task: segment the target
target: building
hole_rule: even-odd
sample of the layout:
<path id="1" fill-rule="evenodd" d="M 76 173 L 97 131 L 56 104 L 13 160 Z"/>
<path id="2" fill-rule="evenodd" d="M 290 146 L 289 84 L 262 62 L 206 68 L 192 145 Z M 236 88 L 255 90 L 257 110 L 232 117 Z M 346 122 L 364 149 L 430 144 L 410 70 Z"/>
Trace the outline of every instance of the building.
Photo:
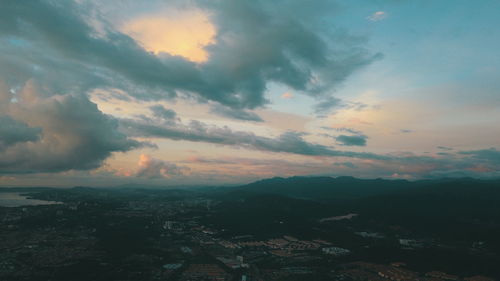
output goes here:
<path id="1" fill-rule="evenodd" d="M 338 247 L 325 247 L 327 248 L 323 248 L 322 251 L 324 253 L 336 256 L 342 256 L 350 254 L 351 252 L 350 250 Z"/>

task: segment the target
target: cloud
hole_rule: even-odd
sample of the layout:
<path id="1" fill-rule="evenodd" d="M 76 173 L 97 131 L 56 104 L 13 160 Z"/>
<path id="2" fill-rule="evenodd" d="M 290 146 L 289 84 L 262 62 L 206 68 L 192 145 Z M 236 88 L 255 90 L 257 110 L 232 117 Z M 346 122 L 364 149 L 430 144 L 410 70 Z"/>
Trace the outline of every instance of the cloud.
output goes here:
<path id="1" fill-rule="evenodd" d="M 256 113 L 240 109 L 234 109 L 229 107 L 223 106 L 219 104 L 214 104 L 211 109 L 211 112 L 220 116 L 226 117 L 228 118 L 247 121 L 262 122 L 263 122 L 263 119 L 259 116 Z"/>
<path id="2" fill-rule="evenodd" d="M 319 116 L 324 116 L 330 112 L 333 108 L 339 107 L 343 107 L 343 104 L 341 99 L 334 97 L 327 97 L 320 102 L 316 104 L 314 109 L 315 113 Z"/>
<path id="3" fill-rule="evenodd" d="M 4 1 L 0 10 L 0 74 L 1 80 L 0 115 L 10 116 L 1 121 L 20 130 L 16 137 L 12 130 L 4 134 L 2 141 L 4 148 L 0 153 L 0 172 L 5 173 L 52 172 L 95 169 L 114 152 L 124 152 L 145 145 L 129 138 L 117 129 L 117 122 L 113 117 L 103 114 L 86 96 L 96 89 L 118 89 L 140 100 L 154 100 L 169 99 L 181 94 L 203 101 L 209 100 L 220 104 L 218 112 L 227 117 L 261 122 L 261 117 L 247 110 L 267 104 L 265 93 L 268 82 L 278 82 L 314 96 L 320 96 L 338 85 L 354 71 L 370 63 L 378 57 L 364 48 L 364 40 L 345 33 L 324 33 L 321 20 L 331 15 L 327 12 L 337 9 L 327 1 L 316 1 L 306 9 L 297 1 L 289 1 L 285 6 L 265 2 L 231 1 L 197 2 L 197 8 L 206 12 L 217 31 L 213 43 L 203 49 L 209 54 L 209 59 L 198 64 L 183 57 L 165 53 L 152 53 L 144 49 L 142 43 L 116 29 L 100 17 L 98 7 L 87 1 L 64 1 L 35 0 L 27 2 Z M 308 143 L 297 133 L 286 133 L 275 139 L 262 137 L 246 132 L 234 132 L 226 128 L 211 127 L 196 120 L 187 126 L 176 124 L 174 112 L 158 106 L 152 106 L 153 115 L 164 123 L 159 127 L 153 126 L 145 120 L 141 132 L 173 138 L 224 144 L 271 151 L 297 153 L 307 155 L 342 154 L 324 146 Z"/>
<path id="4" fill-rule="evenodd" d="M 221 1 L 197 1 L 205 8 L 213 13 L 212 19 L 218 31 L 214 45 L 207 47 L 211 56 L 205 67 L 212 73 L 219 73 L 225 75 L 220 77 L 212 76 L 219 85 L 232 87 L 250 108 L 267 102 L 263 96 L 267 82 L 271 81 L 284 84 L 295 90 L 314 95 L 327 94 L 326 90 L 337 86 L 354 71 L 378 58 L 377 54 L 372 54 L 363 48 L 364 40 L 342 32 L 328 31 L 322 28 L 324 20 L 338 9 L 331 1 L 314 1 L 305 9 L 302 1 L 241 1 L 223 0 Z"/>
<path id="5" fill-rule="evenodd" d="M 150 23 L 146 14 L 130 19 L 129 26 L 118 30 L 100 14 L 100 7 L 108 5 L 115 9 L 121 1 L 108 1 L 94 5 L 97 1 L 62 1 L 42 0 L 20 1 L 1 1 L 0 18 L 0 174 L 47 172 L 95 169 L 116 152 L 124 152 L 146 145 L 127 136 L 193 141 L 271 152 L 313 156 L 358 158 L 362 163 L 353 162 L 359 169 L 379 165 L 380 174 L 412 174 L 420 176 L 447 171 L 465 171 L 469 174 L 494 174 L 500 164 L 498 148 L 456 152 L 426 157 L 404 153 L 387 155 L 337 150 L 330 146 L 310 142 L 303 133 L 289 131 L 275 137 L 267 137 L 195 121 L 184 125 L 173 110 L 157 105 L 150 107 L 153 117 L 140 120 L 118 120 L 101 112 L 87 95 L 97 89 L 121 94 L 123 100 L 155 101 L 181 97 L 213 105 L 212 112 L 238 120 L 263 121 L 251 110 L 267 104 L 266 92 L 270 83 L 280 84 L 294 93 L 310 95 L 316 99 L 316 114 L 324 115 L 337 108 L 363 109 L 365 105 L 341 100 L 331 95 L 353 74 L 382 56 L 366 49 L 366 38 L 356 36 L 331 26 L 325 29 L 325 21 L 339 10 L 334 1 L 320 0 L 304 5 L 302 0 L 274 1 L 219 0 L 212 1 L 194 0 L 183 4 L 186 9 L 186 20 L 181 23 L 209 26 L 210 32 L 194 35 L 186 53 L 161 38 L 179 30 L 171 19 L 159 23 L 174 30 L 152 30 L 158 15 Z M 145 156 L 141 174 L 145 178 L 175 174 L 177 165 Z M 336 141 L 343 145 L 366 146 L 366 137 L 361 132 L 345 129 Z M 377 22 L 387 17 L 386 12 L 378 11 L 368 18 Z M 367 123 L 351 118 L 348 123 Z M 191 10 L 201 13 L 190 19 Z M 281 123 L 294 123 L 286 116 Z M 183 1 L 168 1 L 170 6 Z M 202 27 L 194 33 L 208 31 Z"/>
<path id="6" fill-rule="evenodd" d="M 500 178 L 500 172 L 496 171 L 481 172 L 471 170 L 455 169 L 445 169 L 441 170 L 429 171 L 430 172 L 424 176 L 427 178 L 435 179 L 450 178 L 461 178 L 468 177 L 479 178 L 492 179 L 496 179 Z"/>
<path id="7" fill-rule="evenodd" d="M 357 135 L 362 135 L 364 134 L 360 131 L 356 130 L 352 128 L 344 127 L 326 127 L 324 126 L 320 128 L 328 131 L 345 132 Z"/>
<path id="8" fill-rule="evenodd" d="M 335 138 L 338 143 L 344 146 L 366 146 L 366 144 L 367 136 L 363 135 L 352 135 L 354 136 L 346 135 L 340 135 Z"/>
<path id="9" fill-rule="evenodd" d="M 0 30 L 0 76 L 5 88 L 2 92 L 6 93 L 10 91 L 13 95 L 6 102 L 12 98 L 16 98 L 16 93 L 28 83 L 39 85 L 38 94 L 43 97 L 60 94 L 69 94 L 84 93 L 99 87 L 104 87 L 109 84 L 107 71 L 103 69 L 70 59 L 63 58 L 60 53 L 46 46 L 39 46 L 26 40 L 18 39 L 23 44 L 13 43 L 11 39 L 15 37 L 4 34 Z M 0 16 L 0 27 L 2 24 L 2 19 Z"/>
<path id="10" fill-rule="evenodd" d="M 210 22 L 208 15 L 199 10 L 195 11 L 183 11 L 173 13 L 166 11 L 160 12 L 155 15 L 149 15 L 131 19 L 124 24 L 121 28 L 124 32 L 139 42 L 146 49 L 160 55 L 164 52 L 173 55 L 181 56 L 189 60 L 200 63 L 208 60 L 208 52 L 203 48 L 212 43 L 216 32 L 215 28 Z"/>
<path id="11" fill-rule="evenodd" d="M 155 138 L 165 138 L 175 140 L 182 140 L 211 143 L 256 150 L 312 156 L 345 157 L 385 160 L 392 158 L 387 156 L 364 152 L 356 152 L 335 150 L 326 146 L 305 141 L 302 133 L 288 131 L 275 138 L 259 136 L 251 132 L 239 131 L 234 131 L 227 127 L 219 127 L 205 124 L 199 121 L 191 121 L 188 125 L 180 124 L 160 124 L 145 120 L 122 119 L 120 123 L 123 130 L 132 136 Z"/>
<path id="12" fill-rule="evenodd" d="M 250 180 L 262 179 L 263 177 L 280 176 L 310 175 L 311 173 L 322 174 L 330 169 L 323 160 L 303 161 L 298 162 L 294 161 L 288 161 L 280 158 L 278 159 L 259 159 L 235 157 L 209 158 L 198 157 L 191 157 L 184 162 L 191 164 L 209 164 L 210 169 L 209 172 L 220 177 L 226 177 L 227 175 L 231 175 L 231 177 L 240 179 L 244 178 L 253 177 Z"/>
<path id="13" fill-rule="evenodd" d="M 459 154 L 471 156 L 473 158 L 478 161 L 487 163 L 496 166 L 500 166 L 500 151 L 495 148 L 490 148 L 488 149 L 477 150 L 467 151 L 460 151 Z"/>
<path id="14" fill-rule="evenodd" d="M 41 128 L 34 128 L 30 127 L 26 124 L 13 119 L 9 116 L 0 116 L 0 151 L 10 146 L 19 143 L 36 141 L 40 138 Z"/>
<path id="15" fill-rule="evenodd" d="M 0 126 L 2 135 L 11 145 L 0 151 L 0 173 L 6 174 L 44 172 L 56 172 L 72 170 L 88 170 L 100 167 L 103 161 L 114 152 L 124 152 L 144 145 L 137 141 L 129 139 L 117 130 L 118 124 L 116 120 L 100 112 L 96 105 L 83 96 L 64 95 L 47 98 L 40 98 L 34 93 L 30 93 L 32 100 L 21 100 L 15 103 L 10 103 L 0 110 L 0 114 L 5 114 L 11 117 L 3 117 L 1 122 L 6 126 Z"/>
<path id="16" fill-rule="evenodd" d="M 356 165 L 351 162 L 334 162 L 333 165 L 336 166 L 344 167 L 352 169 L 356 169 L 357 167 Z"/>
<path id="17" fill-rule="evenodd" d="M 56 68 L 70 68 L 70 74 L 81 78 L 87 86 L 92 87 L 90 82 L 101 82 L 93 86 L 113 86 L 125 88 L 130 87 L 130 83 L 150 90 L 162 87 L 162 91 L 134 91 L 135 95 L 144 99 L 171 98 L 173 89 L 188 84 L 195 85 L 198 75 L 194 63 L 176 56 L 167 56 L 161 59 L 145 50 L 130 37 L 115 30 L 103 23 L 105 27 L 100 33 L 86 22 L 91 16 L 92 7 L 82 5 L 69 1 L 59 2 L 36 0 L 23 3 L 9 1 L 3 3 L 0 15 L 0 35 L 3 39 L 14 38 L 22 42 L 22 47 L 11 52 L 13 64 L 18 65 L 28 58 L 36 60 L 31 62 L 30 69 L 34 63 L 45 74 L 44 68 L 52 68 L 51 63 L 56 62 L 60 65 Z M 55 77 L 44 77 L 43 81 L 47 83 L 58 81 Z M 35 51 L 39 56 L 27 56 L 30 51 Z M 26 73 L 36 77 L 38 73 Z M 71 89 L 65 82 L 61 84 Z"/>
<path id="18" fill-rule="evenodd" d="M 274 159 L 249 159 L 225 157 L 220 159 L 197 157 L 185 161 L 185 163 L 194 163 L 217 164 L 217 169 L 218 173 L 223 173 L 227 171 L 234 171 L 236 166 L 238 172 L 238 176 L 247 176 L 252 173 L 257 173 L 256 177 L 283 175 L 350 175 L 358 177 L 370 178 L 379 177 L 389 178 L 395 176 L 415 179 L 422 178 L 461 177 L 467 176 L 471 177 L 498 178 L 500 174 L 497 169 L 485 169 L 484 164 L 468 157 L 462 157 L 452 154 L 441 157 L 430 156 L 421 156 L 410 153 L 401 153 L 390 156 L 392 157 L 386 160 L 358 159 L 353 158 L 348 161 L 344 161 L 341 159 L 330 164 L 327 164 L 330 159 L 311 158 L 312 162 L 297 162 Z"/>
<path id="19" fill-rule="evenodd" d="M 453 148 L 444 146 L 437 146 L 438 149 L 446 151 L 450 151 L 454 149 Z"/>
<path id="20" fill-rule="evenodd" d="M 283 99 L 292 99 L 294 96 L 292 93 L 286 92 L 282 94 L 281 97 Z"/>
<path id="21" fill-rule="evenodd" d="M 388 16 L 386 12 L 382 11 L 377 11 L 367 17 L 367 19 L 374 22 L 383 20 L 384 19 Z"/>
<path id="22" fill-rule="evenodd" d="M 150 106 L 150 110 L 152 111 L 154 116 L 158 118 L 162 119 L 166 122 L 175 122 L 177 118 L 176 119 L 177 115 L 175 111 L 170 109 L 166 109 L 164 106 L 160 105 L 152 105 L 154 106 Z"/>
<path id="23" fill-rule="evenodd" d="M 332 96 L 328 96 L 320 99 L 320 101 L 314 106 L 314 110 L 315 114 L 319 117 L 326 117 L 330 113 L 336 109 L 351 109 L 357 111 L 361 111 L 369 106 L 365 104 L 360 102 L 354 102 L 343 100 Z"/>
<path id="24" fill-rule="evenodd" d="M 153 158 L 149 155 L 141 154 L 139 162 L 138 161 L 139 168 L 136 174 L 137 177 L 143 177 L 152 179 L 155 178 L 169 178 L 175 176 L 183 175 L 190 170 L 188 168 L 179 166 L 173 163 L 168 162 Z"/>
<path id="25" fill-rule="evenodd" d="M 91 12 L 97 9 L 88 2 L 60 2 L 36 0 L 28 2 L 8 1 L 3 4 L 0 13 L 0 37 L 16 46 L 9 55 L 0 55 L 14 65 L 21 66 L 26 75 L 37 76 L 31 67 L 36 64 L 44 77 L 51 76 L 49 69 L 58 68 L 60 73 L 71 78 L 69 83 L 61 83 L 67 88 L 77 88 L 114 87 L 124 89 L 137 98 L 145 100 L 171 99 L 180 93 L 193 96 L 198 99 L 214 101 L 229 107 L 240 109 L 252 109 L 266 104 L 265 92 L 269 82 L 278 82 L 298 91 L 314 96 L 328 96 L 331 90 L 339 85 L 355 71 L 379 58 L 380 54 L 373 54 L 364 48 L 364 39 L 346 33 L 323 29 L 323 20 L 338 8 L 329 0 L 315 1 L 305 9 L 299 0 L 283 2 L 222 0 L 218 1 L 194 1 L 195 9 L 206 12 L 217 31 L 211 44 L 203 48 L 209 55 L 209 59 L 202 63 L 195 63 L 183 57 L 165 53 L 157 55 L 148 51 L 130 36 L 115 29 Z M 67 75 L 59 69 L 70 69 Z M 37 56 L 28 56 L 33 50 Z M 28 58 L 33 61 L 26 64 Z M 95 25 L 101 26 L 97 31 Z"/>

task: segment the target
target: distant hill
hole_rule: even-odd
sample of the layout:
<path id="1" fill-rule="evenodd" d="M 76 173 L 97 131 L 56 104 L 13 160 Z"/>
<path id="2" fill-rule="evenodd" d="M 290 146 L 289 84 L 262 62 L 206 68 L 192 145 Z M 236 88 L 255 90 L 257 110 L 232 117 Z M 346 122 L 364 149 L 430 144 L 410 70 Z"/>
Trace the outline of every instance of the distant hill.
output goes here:
<path id="1" fill-rule="evenodd" d="M 283 178 L 278 177 L 259 181 L 245 185 L 231 188 L 230 191 L 236 194 L 239 192 L 242 193 L 277 194 L 297 198 L 313 200 L 339 200 L 369 198 L 380 196 L 389 195 L 398 196 L 404 194 L 412 194 L 411 196 L 421 193 L 437 192 L 436 188 L 443 192 L 453 192 L 453 189 L 458 193 L 452 196 L 460 196 L 459 194 L 466 193 L 465 197 L 481 195 L 477 194 L 477 188 L 486 188 L 492 192 L 497 191 L 496 186 L 500 191 L 500 180 L 483 180 L 467 178 L 455 179 L 425 180 L 416 181 L 398 180 L 376 179 L 360 179 L 352 177 L 297 177 Z"/>
<path id="2" fill-rule="evenodd" d="M 231 189 L 235 191 L 253 193 L 259 193 L 278 194 L 296 198 L 315 200 L 336 200 L 357 199 L 396 192 L 403 189 L 405 190 L 414 186 L 414 183 L 404 180 L 365 179 L 359 179 L 352 177 L 339 177 L 335 178 L 329 177 L 299 177 L 281 178 L 278 177 L 259 181 Z"/>
<path id="3" fill-rule="evenodd" d="M 219 217 L 225 219 L 227 224 L 236 225 L 244 220 L 248 227 L 257 227 L 254 222 L 259 222 L 261 230 L 269 226 L 279 218 L 294 218 L 285 221 L 289 226 L 306 225 L 306 222 L 323 217 L 343 215 L 350 213 L 360 214 L 355 221 L 367 223 L 373 220 L 384 226 L 397 225 L 417 233 L 432 233 L 450 237 L 458 237 L 470 239 L 481 237 L 489 241 L 493 248 L 500 250 L 500 245 L 495 237 L 500 235 L 500 180 L 482 180 L 468 178 L 414 181 L 374 179 L 368 180 L 349 177 L 293 177 L 291 178 L 275 178 L 259 181 L 246 185 L 232 188 L 219 198 L 225 201 L 219 210 L 226 215 Z"/>

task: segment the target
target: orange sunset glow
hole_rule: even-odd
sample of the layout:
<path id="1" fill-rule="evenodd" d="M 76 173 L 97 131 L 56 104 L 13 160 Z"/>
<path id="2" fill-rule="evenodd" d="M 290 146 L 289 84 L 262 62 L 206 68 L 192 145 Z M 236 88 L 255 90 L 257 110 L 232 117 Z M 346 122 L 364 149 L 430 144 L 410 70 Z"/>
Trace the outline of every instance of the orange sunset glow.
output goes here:
<path id="1" fill-rule="evenodd" d="M 181 56 L 191 61 L 200 63 L 208 60 L 209 56 L 204 47 L 214 42 L 214 37 L 217 31 L 206 14 L 200 11 L 189 11 L 185 12 L 178 12 L 174 14 L 163 14 L 142 16 L 125 23 L 122 28 L 123 32 L 128 34 L 139 42 L 145 49 L 154 53 L 159 54 L 163 52 L 172 55 Z"/>

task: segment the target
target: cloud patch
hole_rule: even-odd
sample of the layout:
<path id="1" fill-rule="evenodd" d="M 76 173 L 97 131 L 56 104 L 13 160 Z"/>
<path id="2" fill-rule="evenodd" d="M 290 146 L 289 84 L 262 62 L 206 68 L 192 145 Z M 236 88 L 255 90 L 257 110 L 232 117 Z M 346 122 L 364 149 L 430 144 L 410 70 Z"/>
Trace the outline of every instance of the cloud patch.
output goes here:
<path id="1" fill-rule="evenodd" d="M 12 145 L 19 143 L 28 142 L 32 142 L 36 141 L 40 138 L 41 128 L 34 128 L 30 127 L 26 124 L 13 119 L 9 116 L 0 116 L 0 151 Z"/>
<path id="2" fill-rule="evenodd" d="M 485 163 L 492 164 L 496 166 L 500 166 L 500 151 L 495 148 L 491 148 L 487 149 L 478 150 L 466 151 L 462 151 L 458 154 L 467 155 L 477 160 Z"/>
<path id="3" fill-rule="evenodd" d="M 213 113 L 220 116 L 232 119 L 247 121 L 259 122 L 263 122 L 264 120 L 258 115 L 256 113 L 245 110 L 239 109 L 234 109 L 230 107 L 219 105 L 221 104 L 216 104 L 211 107 L 211 113 Z"/>
<path id="4" fill-rule="evenodd" d="M 340 135 L 336 137 L 335 138 L 338 144 L 345 146 L 366 146 L 367 140 L 368 137 L 364 135 Z"/>
<path id="5" fill-rule="evenodd" d="M 384 11 L 377 11 L 367 17 L 367 19 L 373 22 L 381 21 L 387 18 L 388 14 Z"/>
<path id="6" fill-rule="evenodd" d="M 175 122 L 177 117 L 177 115 L 175 111 L 171 109 L 166 109 L 164 106 L 160 105 L 154 105 L 149 107 L 155 117 L 163 120 L 166 122 Z"/>
<path id="7" fill-rule="evenodd" d="M 142 177 L 151 179 L 158 178 L 170 178 L 174 176 L 178 176 L 183 175 L 189 171 L 189 168 L 179 166 L 173 163 L 168 162 L 153 158 L 149 155 L 141 154 L 138 164 L 139 168 L 136 174 L 137 177 Z"/>
<path id="8" fill-rule="evenodd" d="M 334 97 L 329 97 L 325 98 L 320 102 L 315 105 L 314 110 L 317 116 L 323 117 L 327 115 L 333 108 L 339 108 L 344 106 L 342 100 L 338 98 Z"/>

